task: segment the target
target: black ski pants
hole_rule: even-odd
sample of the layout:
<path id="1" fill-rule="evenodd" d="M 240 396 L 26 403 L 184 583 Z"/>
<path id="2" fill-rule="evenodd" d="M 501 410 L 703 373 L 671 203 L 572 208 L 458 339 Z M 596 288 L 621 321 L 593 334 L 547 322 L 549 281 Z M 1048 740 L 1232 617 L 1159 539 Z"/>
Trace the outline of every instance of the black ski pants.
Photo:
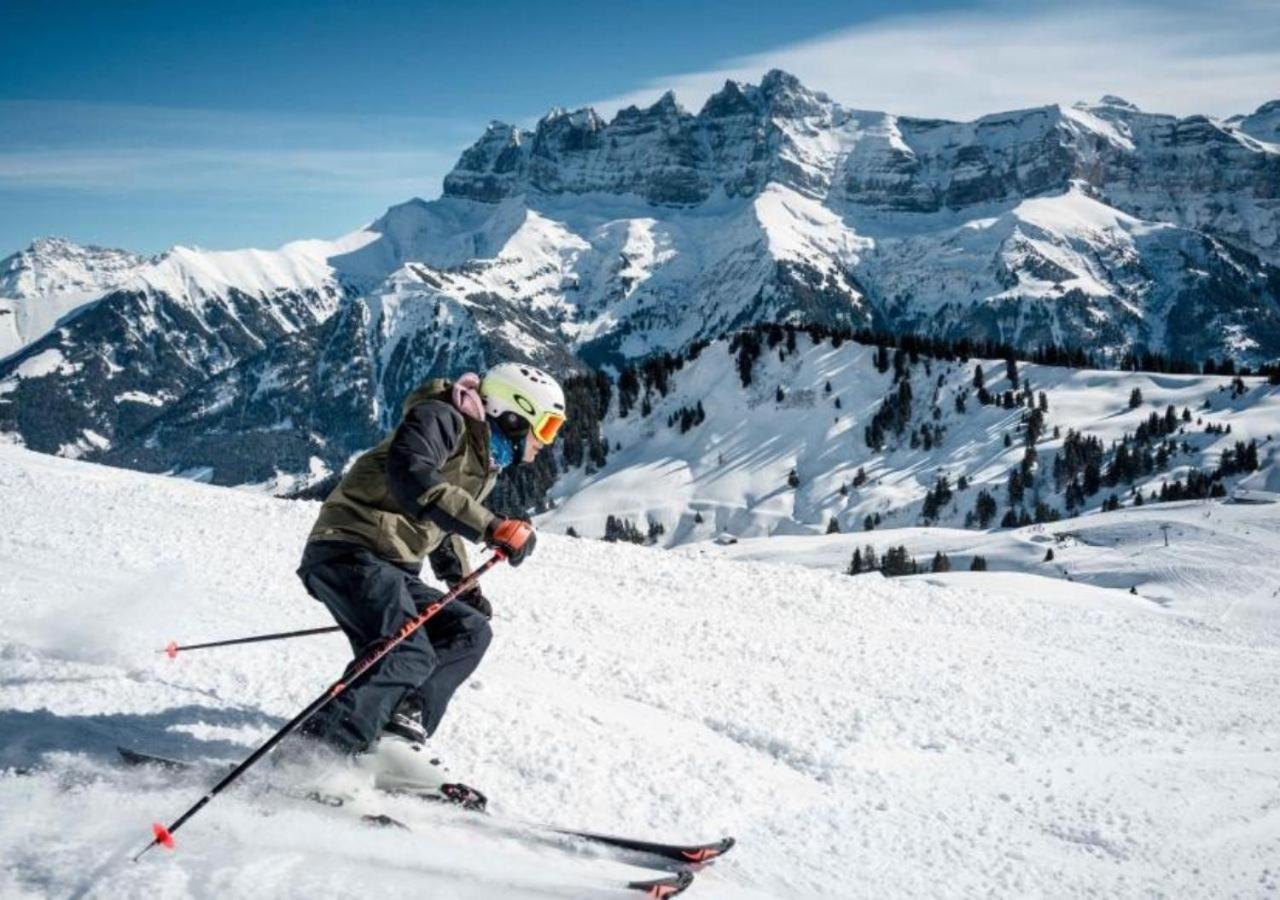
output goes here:
<path id="1" fill-rule="evenodd" d="M 475 670 L 490 643 L 492 633 L 487 619 L 467 604 L 456 601 L 448 604 L 309 721 L 302 730 L 343 752 L 363 752 L 371 747 L 403 699 L 419 703 L 427 734 L 435 732 L 455 691 Z M 352 542 L 309 542 L 297 573 L 310 594 L 326 606 L 349 640 L 357 661 L 372 651 L 383 638 L 392 635 L 405 622 L 443 594 L 425 584 L 410 567 L 397 565 Z"/>

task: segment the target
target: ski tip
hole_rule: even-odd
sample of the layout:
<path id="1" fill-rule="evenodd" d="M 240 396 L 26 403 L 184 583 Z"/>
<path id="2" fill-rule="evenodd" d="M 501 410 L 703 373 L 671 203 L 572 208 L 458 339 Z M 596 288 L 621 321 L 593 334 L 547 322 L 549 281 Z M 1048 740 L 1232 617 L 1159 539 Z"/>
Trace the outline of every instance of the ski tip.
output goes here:
<path id="1" fill-rule="evenodd" d="M 736 839 L 730 836 L 724 838 L 717 843 L 700 847 L 681 851 L 682 855 L 691 862 L 708 862 L 728 852 L 736 843 Z"/>
<path id="2" fill-rule="evenodd" d="M 174 849 L 175 842 L 170 831 L 161 823 L 155 822 L 152 827 L 155 843 L 170 850 Z"/>
<path id="3" fill-rule="evenodd" d="M 692 884 L 694 877 L 693 872 L 682 872 L 675 875 L 650 881 L 638 881 L 629 883 L 628 888 L 643 892 L 645 896 L 659 900 L 664 900 L 682 893 Z"/>
<path id="4" fill-rule="evenodd" d="M 163 650 L 170 659 L 174 659 L 178 655 L 179 645 L 174 641 L 170 641 Z"/>

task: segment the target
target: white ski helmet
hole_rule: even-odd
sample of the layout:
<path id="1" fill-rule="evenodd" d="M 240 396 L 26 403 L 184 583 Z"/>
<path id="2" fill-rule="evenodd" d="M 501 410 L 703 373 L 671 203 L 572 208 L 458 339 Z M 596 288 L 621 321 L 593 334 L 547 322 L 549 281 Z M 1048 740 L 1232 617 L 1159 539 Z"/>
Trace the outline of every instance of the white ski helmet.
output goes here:
<path id="1" fill-rule="evenodd" d="M 489 369 L 481 380 L 480 391 L 487 415 L 497 420 L 503 431 L 510 436 L 521 436 L 529 430 L 542 445 L 551 444 L 566 419 L 564 392 L 554 378 L 536 367 L 518 363 L 501 363 Z"/>

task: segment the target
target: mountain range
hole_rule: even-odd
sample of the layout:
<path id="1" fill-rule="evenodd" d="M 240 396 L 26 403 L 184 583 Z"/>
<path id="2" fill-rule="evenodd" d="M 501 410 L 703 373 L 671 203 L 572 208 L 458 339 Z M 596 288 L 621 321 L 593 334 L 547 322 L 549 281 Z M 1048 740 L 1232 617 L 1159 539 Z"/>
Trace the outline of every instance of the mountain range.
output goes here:
<path id="1" fill-rule="evenodd" d="M 207 251 L 178 247 L 153 258 L 46 237 L 0 263 L 0 432 L 36 450 L 236 484 L 306 483 L 337 470 L 394 422 L 401 398 L 422 379 L 517 357 L 563 373 L 589 366 L 613 369 L 759 323 L 777 321 L 998 341 L 1028 350 L 1044 344 L 1088 348 L 1106 364 L 1132 351 L 1255 364 L 1280 358 L 1280 100 L 1228 119 L 1147 113 L 1119 98 L 999 113 L 968 122 L 929 120 L 849 108 L 775 70 L 755 85 L 730 82 L 692 114 L 668 94 L 647 109 L 626 108 L 607 122 L 592 110 L 552 110 L 531 130 L 496 122 L 463 154 L 434 201 L 412 199 L 337 240 L 301 240 L 275 250 Z"/>

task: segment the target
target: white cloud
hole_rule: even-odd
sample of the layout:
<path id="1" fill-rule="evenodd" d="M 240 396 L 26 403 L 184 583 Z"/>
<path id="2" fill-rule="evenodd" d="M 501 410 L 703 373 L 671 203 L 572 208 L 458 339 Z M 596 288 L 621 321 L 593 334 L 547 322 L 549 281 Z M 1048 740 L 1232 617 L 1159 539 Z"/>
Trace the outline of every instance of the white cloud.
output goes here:
<path id="1" fill-rule="evenodd" d="M 1252 111 L 1263 102 L 1280 97 L 1280 6 L 1273 0 L 1230 0 L 1203 4 L 1058 3 L 1029 10 L 1028 4 L 987 6 L 968 12 L 890 18 L 724 63 L 711 70 L 659 78 L 633 93 L 592 104 L 605 115 L 632 103 L 646 105 L 671 88 L 683 105 L 694 111 L 728 79 L 757 83 L 766 70 L 780 67 L 847 106 L 910 115 L 968 120 L 988 113 L 1118 94 L 1149 111 L 1222 116 Z"/>

